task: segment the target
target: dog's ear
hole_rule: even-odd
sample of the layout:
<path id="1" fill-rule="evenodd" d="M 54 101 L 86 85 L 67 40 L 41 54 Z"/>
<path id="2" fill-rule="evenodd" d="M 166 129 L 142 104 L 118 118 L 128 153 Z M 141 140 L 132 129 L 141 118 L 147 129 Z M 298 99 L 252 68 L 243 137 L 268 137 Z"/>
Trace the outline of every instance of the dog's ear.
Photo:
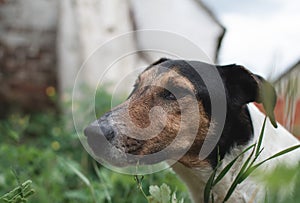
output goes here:
<path id="1" fill-rule="evenodd" d="M 267 115 L 269 118 L 274 127 L 277 128 L 276 117 L 275 119 L 274 110 L 276 105 L 277 97 L 276 92 L 274 88 L 271 83 L 270 83 L 260 76 L 258 75 L 254 75 L 254 76 L 258 82 L 259 88 L 258 96 L 256 100 L 255 101 L 259 103 L 262 103 Z"/>
<path id="2" fill-rule="evenodd" d="M 152 63 L 150 66 L 154 66 L 164 62 L 170 59 L 164 58 L 160 58 L 160 59 Z"/>
<path id="3" fill-rule="evenodd" d="M 242 66 L 234 65 L 229 65 L 227 66 L 219 66 L 218 69 L 226 87 L 226 89 L 228 96 L 229 102 L 236 106 L 242 106 L 250 102 L 255 102 L 262 103 L 266 113 L 274 127 L 277 127 L 276 118 L 275 120 L 274 110 L 276 103 L 277 98 L 275 89 L 272 85 L 260 76 L 253 74 L 246 69 Z"/>
<path id="4" fill-rule="evenodd" d="M 154 66 L 162 63 L 169 60 L 170 59 L 164 58 L 160 58 L 160 59 L 154 62 L 147 67 L 144 71 L 146 71 L 153 67 Z"/>

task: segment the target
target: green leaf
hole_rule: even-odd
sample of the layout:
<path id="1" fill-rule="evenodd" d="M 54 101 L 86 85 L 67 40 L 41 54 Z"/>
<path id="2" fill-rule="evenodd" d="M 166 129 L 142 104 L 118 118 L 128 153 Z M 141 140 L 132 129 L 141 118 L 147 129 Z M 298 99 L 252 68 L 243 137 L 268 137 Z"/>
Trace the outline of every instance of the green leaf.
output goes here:
<path id="1" fill-rule="evenodd" d="M 266 159 L 254 166 L 259 166 L 266 162 L 270 160 L 278 157 L 288 153 L 299 148 L 300 146 L 300 145 L 297 145 L 290 147 L 277 153 Z"/>
<path id="2" fill-rule="evenodd" d="M 250 174 L 260 166 L 266 162 L 270 160 L 285 154 L 290 152 L 300 147 L 300 145 L 296 145 L 296 146 L 291 147 L 281 151 L 272 156 L 261 162 L 253 166 L 249 167 L 246 171 L 240 178 L 240 182 L 244 181 Z"/>
<path id="3" fill-rule="evenodd" d="M 225 167 L 219 174 L 215 180 L 214 179 L 213 186 L 214 186 L 225 176 L 232 167 L 233 165 L 237 160 L 237 159 L 248 151 L 256 145 L 254 144 L 252 145 L 247 148 L 237 156 L 228 164 Z"/>
<path id="4" fill-rule="evenodd" d="M 219 151 L 219 147 L 218 146 L 217 157 L 217 165 L 210 176 L 205 186 L 204 191 L 204 202 L 207 203 L 209 202 L 210 197 L 211 191 L 214 185 L 214 180 L 218 169 L 221 165 L 221 160 Z M 213 198 L 213 194 L 211 196 Z M 213 200 L 212 198 L 212 202 Z"/>
<path id="5" fill-rule="evenodd" d="M 32 189 L 24 194 L 24 198 L 27 198 L 35 193 L 35 190 Z"/>
<path id="6" fill-rule="evenodd" d="M 238 174 L 231 185 L 223 201 L 224 202 L 226 202 L 230 197 L 239 183 L 241 182 L 240 179 L 243 173 L 246 171 L 250 161 L 252 158 L 254 154 L 255 148 L 255 147 L 254 147 L 247 159 L 244 163 Z M 256 144 L 254 145 L 256 146 Z"/>
<path id="7" fill-rule="evenodd" d="M 148 197 L 148 201 L 151 203 L 169 203 L 171 199 L 171 191 L 169 187 L 169 186 L 164 183 L 159 187 L 157 186 L 150 186 L 149 191 L 149 192 L 151 196 Z M 172 203 L 175 196 L 175 201 L 176 199 L 176 195 L 173 194 L 172 199 Z M 175 202 L 176 203 L 176 201 Z"/>
<path id="8" fill-rule="evenodd" d="M 108 191 L 107 183 L 106 183 L 104 178 L 102 178 L 102 175 L 100 170 L 96 163 L 96 161 L 93 161 L 93 166 L 97 176 L 99 180 L 103 182 L 104 192 L 105 196 L 109 203 L 113 202 L 112 201 L 112 199 Z"/>
<path id="9" fill-rule="evenodd" d="M 161 199 L 160 194 L 160 189 L 156 184 L 155 186 L 151 185 L 149 188 L 149 192 L 154 201 L 159 202 L 160 202 Z"/>
<path id="10" fill-rule="evenodd" d="M 207 182 L 204 189 L 204 203 L 208 203 L 210 198 L 211 191 L 213 186 L 213 183 L 217 170 L 218 167 L 216 167 L 216 168 L 212 173 Z"/>
<path id="11" fill-rule="evenodd" d="M 32 181 L 30 180 L 28 180 L 18 186 L 11 191 L 7 193 L 1 197 L 0 196 L 0 200 L 2 200 L 8 202 L 13 202 L 11 203 L 18 202 L 24 202 L 28 201 L 25 199 L 27 198 L 32 195 L 33 195 L 35 191 L 30 187 L 32 183 Z"/>
<path id="12" fill-rule="evenodd" d="M 184 203 L 184 199 L 182 198 L 179 202 L 177 199 L 175 191 L 172 195 L 171 199 L 171 203 Z"/>
<path id="13" fill-rule="evenodd" d="M 73 191 L 68 191 L 64 192 L 64 197 L 72 201 L 76 201 L 76 200 L 80 202 L 88 202 L 90 199 L 86 194 L 84 191 L 80 190 L 71 190 Z"/>
<path id="14" fill-rule="evenodd" d="M 225 197 L 223 202 L 226 202 L 230 197 L 235 189 L 237 185 L 244 181 L 249 175 L 261 165 L 266 162 L 270 160 L 280 156 L 288 153 L 300 147 L 300 145 L 296 145 L 296 146 L 291 147 L 281 151 L 259 163 L 255 165 L 252 165 L 254 162 L 251 163 L 247 169 L 247 167 L 251 158 L 253 155 L 253 153 L 250 154 L 250 155 L 244 164 L 242 168 L 234 181 L 228 191 Z M 263 149 L 257 153 L 257 156 L 260 156 L 259 155 Z M 257 158 L 256 156 L 255 158 Z"/>
<path id="15" fill-rule="evenodd" d="M 175 191 L 172 195 L 171 199 L 171 203 L 177 203 L 177 199 Z"/>
<path id="16" fill-rule="evenodd" d="M 167 184 L 162 184 L 160 188 L 161 196 L 161 202 L 164 203 L 169 203 L 171 195 L 171 191 L 169 187 L 170 186 L 165 185 Z"/>
<path id="17" fill-rule="evenodd" d="M 260 149 L 262 142 L 265 129 L 267 117 L 265 117 L 262 127 L 259 138 L 256 148 L 255 158 L 256 157 L 258 157 L 260 150 Z"/>
<path id="18" fill-rule="evenodd" d="M 259 167 L 259 165 L 254 165 L 256 166 L 252 166 L 250 167 L 241 175 L 239 179 L 239 183 L 243 182 L 248 176 L 249 178 L 249 176 L 253 171 Z"/>
<path id="19" fill-rule="evenodd" d="M 74 165 L 68 162 L 66 163 L 69 167 L 82 181 L 89 187 L 91 186 L 91 184 L 87 177 L 76 168 L 75 167 Z"/>

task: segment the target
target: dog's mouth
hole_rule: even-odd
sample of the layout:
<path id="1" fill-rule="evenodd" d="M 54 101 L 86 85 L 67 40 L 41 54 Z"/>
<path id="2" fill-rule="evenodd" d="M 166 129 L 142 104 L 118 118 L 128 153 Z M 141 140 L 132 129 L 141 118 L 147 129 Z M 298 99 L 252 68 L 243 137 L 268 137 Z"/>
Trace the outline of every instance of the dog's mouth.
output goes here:
<path id="1" fill-rule="evenodd" d="M 145 142 L 143 140 L 139 140 L 131 138 L 129 137 L 125 136 L 123 137 L 127 137 L 121 142 L 126 144 L 122 144 L 121 148 L 123 149 L 126 154 L 137 155 L 142 155 L 143 144 L 144 146 Z M 115 145 L 116 148 L 120 148 L 119 147 Z"/>
<path id="2" fill-rule="evenodd" d="M 119 167 L 126 166 L 128 161 L 127 162 L 127 158 L 126 154 L 123 149 L 116 146 L 111 143 L 103 134 L 103 132 L 98 125 L 94 122 L 84 130 L 84 133 L 87 138 L 87 143 L 90 149 L 91 153 L 96 160 L 102 162 L 102 161 L 107 162 L 112 165 L 115 166 Z"/>
<path id="3" fill-rule="evenodd" d="M 168 153 L 161 153 L 160 156 L 155 156 L 155 152 L 151 154 L 146 153 L 143 151 L 143 147 L 146 143 L 142 140 L 138 140 L 128 137 L 126 138 L 126 142 L 122 141 L 118 141 L 117 139 L 109 140 L 103 135 L 101 130 L 100 130 L 99 126 L 95 124 L 92 124 L 84 130 L 84 133 L 87 138 L 87 142 L 89 147 L 90 148 L 95 159 L 99 161 L 103 161 L 107 163 L 116 167 L 123 167 L 141 165 L 150 165 L 159 163 L 164 161 L 167 159 Z"/>

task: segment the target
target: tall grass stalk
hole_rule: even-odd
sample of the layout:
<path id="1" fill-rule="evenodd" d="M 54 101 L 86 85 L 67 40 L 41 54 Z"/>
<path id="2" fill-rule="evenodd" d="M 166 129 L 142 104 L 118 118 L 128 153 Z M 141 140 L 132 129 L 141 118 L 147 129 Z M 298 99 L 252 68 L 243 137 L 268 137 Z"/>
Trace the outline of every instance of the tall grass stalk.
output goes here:
<path id="1" fill-rule="evenodd" d="M 83 181 L 90 190 L 91 192 L 92 198 L 94 203 L 97 203 L 97 199 L 95 193 L 93 185 L 91 183 L 87 177 L 74 166 L 70 163 L 67 162 L 68 167 Z"/>
<path id="2" fill-rule="evenodd" d="M 105 181 L 104 180 L 104 179 L 98 166 L 96 161 L 93 161 L 93 166 L 97 176 L 100 181 L 103 180 L 102 182 L 103 182 L 104 191 L 106 198 L 106 200 L 110 203 L 112 203 L 112 199 L 109 193 L 108 187 Z"/>
<path id="3" fill-rule="evenodd" d="M 136 180 L 137 186 L 137 187 L 141 192 L 145 198 L 149 203 L 149 200 L 143 189 L 142 185 L 142 181 L 144 178 L 144 176 L 141 176 L 141 178 L 137 175 L 135 175 L 134 178 L 135 182 Z"/>

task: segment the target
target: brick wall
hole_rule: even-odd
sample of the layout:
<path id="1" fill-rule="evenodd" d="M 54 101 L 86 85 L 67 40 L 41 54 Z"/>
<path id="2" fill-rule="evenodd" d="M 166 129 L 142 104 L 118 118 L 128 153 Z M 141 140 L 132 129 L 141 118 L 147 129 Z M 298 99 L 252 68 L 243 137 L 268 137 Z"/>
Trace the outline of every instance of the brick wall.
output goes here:
<path id="1" fill-rule="evenodd" d="M 287 103 L 284 97 L 279 97 L 274 111 L 275 112 L 275 116 L 278 122 L 285 127 L 292 133 L 297 137 L 300 139 L 300 98 L 296 103 L 295 110 L 291 119 L 292 125 L 291 123 L 291 127 L 288 123 L 287 115 L 286 110 Z M 257 104 L 256 102 L 256 106 L 263 112 L 264 112 L 264 110 L 261 104 Z"/>
<path id="2" fill-rule="evenodd" d="M 23 110 L 27 111 L 38 110 L 45 108 L 52 108 L 55 106 L 53 101 L 54 91 L 56 87 L 56 71 L 56 31 L 57 15 L 56 10 L 57 4 L 55 0 L 50 1 L 46 0 L 12 0 L 4 1 L 0 6 L 0 111 L 1 115 L 13 109 Z"/>

